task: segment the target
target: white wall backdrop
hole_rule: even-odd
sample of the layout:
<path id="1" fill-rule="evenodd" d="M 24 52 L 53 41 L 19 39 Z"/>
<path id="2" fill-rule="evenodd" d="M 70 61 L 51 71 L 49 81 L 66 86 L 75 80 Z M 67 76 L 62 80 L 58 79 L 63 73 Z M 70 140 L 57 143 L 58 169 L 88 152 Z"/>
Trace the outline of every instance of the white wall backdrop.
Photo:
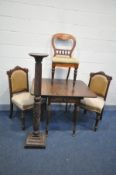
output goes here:
<path id="1" fill-rule="evenodd" d="M 77 78 L 82 80 L 88 83 L 89 77 L 89 72 L 103 71 L 112 76 L 113 78 L 110 88 L 107 100 L 107 105 L 116 105 L 116 38 L 116 0 L 50 0 L 0 0 L 0 105 L 5 104 L 9 104 L 9 100 L 8 81 L 6 71 L 12 68 L 17 65 L 29 68 L 29 79 L 31 84 L 32 79 L 34 76 L 34 59 L 29 56 L 28 53 L 33 52 L 44 52 L 49 54 L 48 58 L 44 59 L 43 64 L 43 68 L 42 77 L 51 77 L 51 54 L 52 56 L 50 41 L 53 34 L 58 32 L 71 33 L 76 37 L 77 41 L 77 46 L 75 50 L 74 55 L 79 57 L 80 65 Z M 61 71 L 57 71 L 54 77 L 59 78 L 63 78 L 65 75 L 65 70 Z M 72 73 L 70 77 L 72 79 Z"/>

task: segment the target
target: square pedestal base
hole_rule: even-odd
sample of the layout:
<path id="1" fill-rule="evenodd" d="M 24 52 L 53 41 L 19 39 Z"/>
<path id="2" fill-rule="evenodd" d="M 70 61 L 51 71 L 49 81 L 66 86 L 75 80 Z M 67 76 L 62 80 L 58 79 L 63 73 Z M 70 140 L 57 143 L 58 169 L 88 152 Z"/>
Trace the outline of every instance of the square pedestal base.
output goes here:
<path id="1" fill-rule="evenodd" d="M 45 146 L 46 140 L 46 135 L 41 133 L 37 134 L 39 135 L 35 135 L 32 133 L 30 134 L 29 134 L 26 140 L 25 148 L 44 148 L 45 150 L 46 144 Z"/>

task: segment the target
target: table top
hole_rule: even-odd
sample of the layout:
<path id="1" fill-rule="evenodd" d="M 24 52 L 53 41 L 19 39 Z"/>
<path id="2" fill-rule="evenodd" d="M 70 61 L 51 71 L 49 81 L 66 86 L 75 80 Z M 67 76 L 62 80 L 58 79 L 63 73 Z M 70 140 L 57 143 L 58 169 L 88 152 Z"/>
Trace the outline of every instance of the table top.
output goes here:
<path id="1" fill-rule="evenodd" d="M 51 79 L 42 79 L 42 85 L 41 92 L 41 96 L 46 97 L 71 97 L 75 98 L 79 97 L 81 98 L 85 97 L 94 98 L 96 97 L 96 94 L 90 90 L 88 86 L 82 81 L 81 80 L 77 80 L 75 83 L 75 85 L 73 88 L 73 80 L 68 80 L 68 81 L 60 79 L 54 79 L 53 84 L 51 83 Z M 32 94 L 34 94 L 34 89 L 32 85 L 31 95 Z"/>

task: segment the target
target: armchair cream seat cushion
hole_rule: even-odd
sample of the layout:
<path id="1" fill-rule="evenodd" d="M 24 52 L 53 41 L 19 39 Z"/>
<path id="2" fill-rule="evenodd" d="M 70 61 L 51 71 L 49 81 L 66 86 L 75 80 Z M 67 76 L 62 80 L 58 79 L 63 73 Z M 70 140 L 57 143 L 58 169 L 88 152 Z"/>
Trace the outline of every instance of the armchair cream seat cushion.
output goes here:
<path id="1" fill-rule="evenodd" d="M 34 103 L 34 96 L 31 95 L 30 92 L 20 92 L 22 93 L 14 94 L 12 98 L 12 102 L 22 110 L 24 110 L 32 108 Z"/>
<path id="2" fill-rule="evenodd" d="M 61 63 L 75 63 L 79 64 L 79 60 L 77 58 L 64 56 L 58 55 L 52 58 L 53 63 L 54 62 Z"/>
<path id="3" fill-rule="evenodd" d="M 91 110 L 96 112 L 101 113 L 102 110 L 104 106 L 104 99 L 101 97 L 97 96 L 96 98 L 85 98 L 81 100 L 80 106 L 84 107 L 86 109 Z"/>

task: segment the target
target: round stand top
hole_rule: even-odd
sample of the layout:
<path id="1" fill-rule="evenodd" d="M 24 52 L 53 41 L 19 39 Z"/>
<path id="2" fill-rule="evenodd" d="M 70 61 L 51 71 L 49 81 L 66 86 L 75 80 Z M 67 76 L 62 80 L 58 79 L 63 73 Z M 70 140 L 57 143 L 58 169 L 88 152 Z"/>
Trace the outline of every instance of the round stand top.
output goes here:
<path id="1" fill-rule="evenodd" d="M 30 56 L 37 57 L 47 57 L 49 55 L 45 53 L 29 53 Z"/>

